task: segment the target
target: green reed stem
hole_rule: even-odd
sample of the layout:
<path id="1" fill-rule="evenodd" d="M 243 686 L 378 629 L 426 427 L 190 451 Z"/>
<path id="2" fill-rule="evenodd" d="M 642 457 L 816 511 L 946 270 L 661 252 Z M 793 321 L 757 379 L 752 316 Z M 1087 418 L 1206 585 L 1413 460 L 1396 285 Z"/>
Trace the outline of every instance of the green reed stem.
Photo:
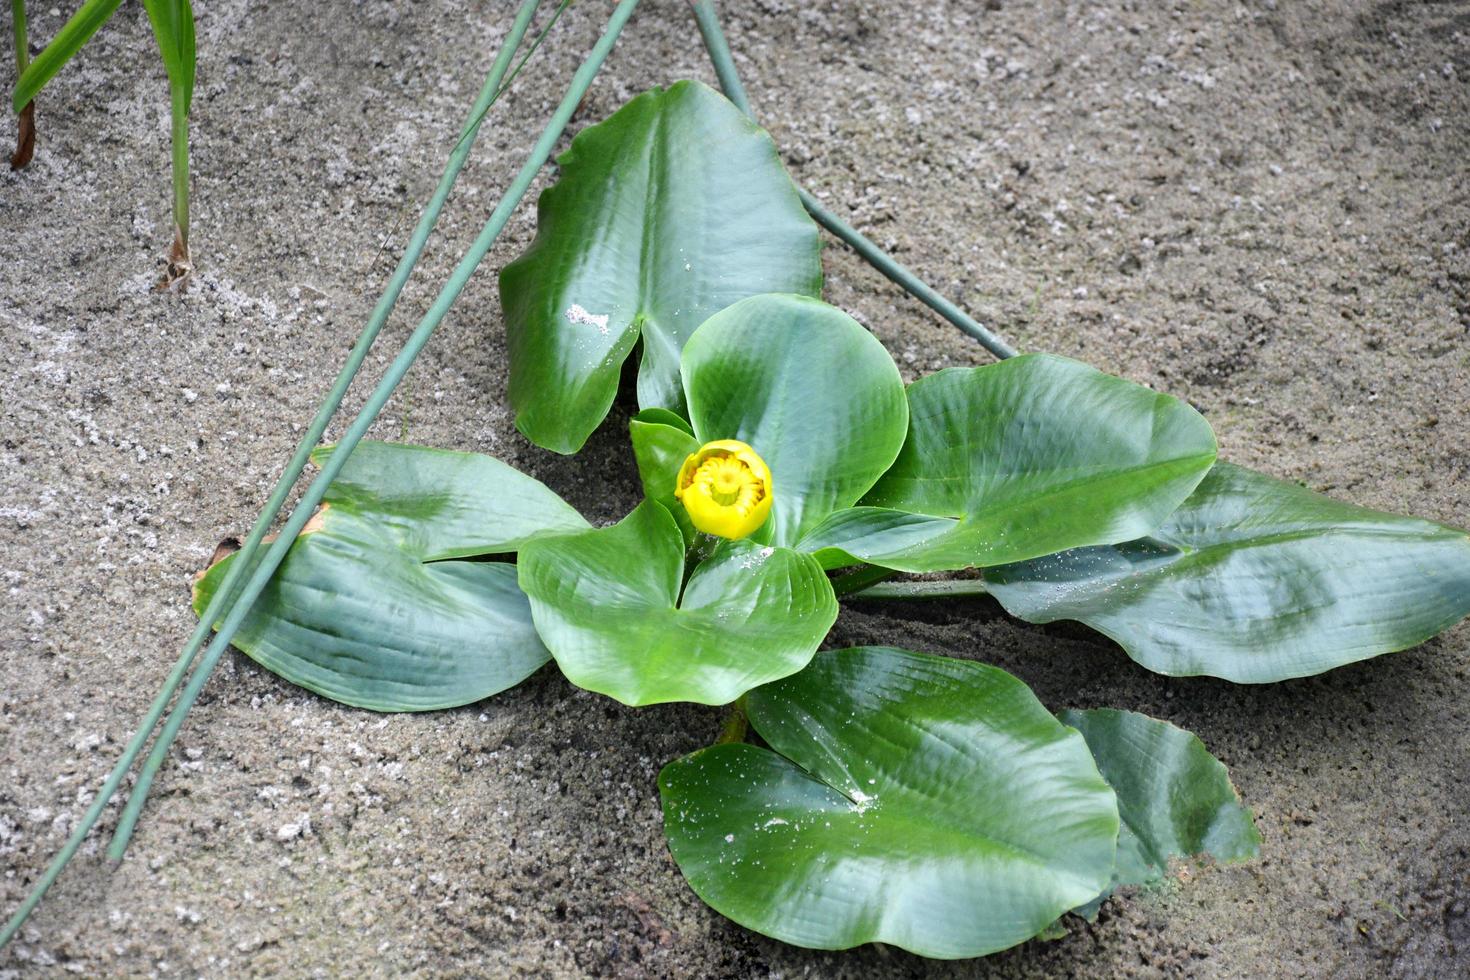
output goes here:
<path id="1" fill-rule="evenodd" d="M 481 120 L 500 88 L 516 48 L 520 45 L 540 0 L 524 0 L 503 48 L 492 67 L 459 142 L 452 154 L 437 188 L 417 226 L 394 273 L 328 395 L 312 421 L 236 558 L 155 700 L 96 797 L 53 862 L 0 933 L 0 948 L 10 941 L 58 877 L 117 790 L 159 722 L 219 617 L 231 606 L 263 540 L 288 497 L 383 325 L 388 319 L 463 166 Z M 114 844 L 115 857 L 123 852 Z"/>
<path id="2" fill-rule="evenodd" d="M 189 208 L 189 111 L 187 93 L 171 83 L 171 156 L 174 224 L 177 244 L 182 251 L 182 258 L 188 258 Z"/>
<path id="3" fill-rule="evenodd" d="M 282 508 L 287 494 L 295 483 L 366 356 L 368 349 L 388 318 L 431 233 L 471 149 L 482 120 L 505 89 L 504 80 L 511 61 L 541 0 L 524 0 L 504 45 L 494 62 L 447 163 L 439 183 L 413 233 L 388 286 L 327 400 L 318 412 L 276 488 L 280 499 L 275 493 L 231 566 L 219 593 L 201 617 L 196 633 L 202 642 L 189 644 L 196 652 L 212 626 L 233 604 L 235 589 L 253 561 L 261 539 Z M 148 758 L 120 818 L 108 855 L 113 861 L 122 859 L 154 776 L 166 757 L 168 747 L 161 739 Z"/>
<path id="4" fill-rule="evenodd" d="M 985 326 L 971 317 L 886 253 L 869 239 L 828 210 L 819 200 L 798 186 L 799 196 L 808 213 L 821 225 L 856 251 L 858 255 L 896 284 L 976 340 L 998 358 L 1005 359 L 1016 355 L 1017 351 Z M 730 49 L 719 23 L 713 0 L 693 0 L 691 6 L 723 92 L 736 106 L 754 119 L 747 97 L 735 67 Z"/>
<path id="5" fill-rule="evenodd" d="M 488 254 L 547 159 L 639 0 L 621 0 L 605 31 L 572 80 L 571 86 L 528 158 L 467 253 L 456 266 L 453 273 L 317 476 L 300 498 L 292 514 L 226 616 L 161 731 L 124 810 L 109 854 L 121 854 L 125 849 L 148 788 L 200 691 L 256 600 L 335 479 L 462 290 L 481 261 Z"/>
<path id="6" fill-rule="evenodd" d="M 878 584 L 850 593 L 850 598 L 857 599 L 890 600 L 909 600 L 942 599 L 988 595 L 989 591 L 982 579 L 963 579 L 936 581 L 912 581 Z"/>
<path id="7" fill-rule="evenodd" d="M 394 301 L 403 287 L 396 274 L 402 271 L 404 281 L 416 262 L 471 148 L 480 126 L 490 109 L 508 89 L 515 77 L 538 48 L 572 0 L 562 0 L 552 17 L 535 38 L 530 48 L 507 77 L 507 66 L 523 39 L 539 0 L 524 0 L 507 40 L 470 112 L 459 139 L 454 147 L 439 186 L 419 223 L 389 287 Z M 161 737 L 146 761 L 121 815 L 108 854 L 111 859 L 120 860 L 125 853 L 155 775 L 165 762 L 171 738 Z M 319 431 L 311 436 L 309 446 L 304 440 L 306 459 L 322 435 Z M 201 618 L 201 629 L 219 620 L 207 614 Z M 232 564 L 240 564 L 244 549 Z"/>
<path id="8" fill-rule="evenodd" d="M 573 0 L 561 0 L 549 20 L 536 35 L 526 53 L 504 79 L 488 101 L 482 107 L 478 101 L 466 124 L 464 132 L 455 147 L 456 152 L 471 141 L 481 122 L 492 106 L 508 91 L 527 63 L 537 52 L 552 29 Z M 515 45 L 519 46 L 521 35 L 514 36 Z"/>

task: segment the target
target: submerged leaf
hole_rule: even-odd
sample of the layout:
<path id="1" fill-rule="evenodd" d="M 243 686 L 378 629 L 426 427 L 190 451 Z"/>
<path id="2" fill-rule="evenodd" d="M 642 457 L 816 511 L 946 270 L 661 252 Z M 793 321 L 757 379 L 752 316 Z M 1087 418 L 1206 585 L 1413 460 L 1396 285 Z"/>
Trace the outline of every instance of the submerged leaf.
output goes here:
<path id="1" fill-rule="evenodd" d="M 1078 911 L 1088 916 L 1117 887 L 1153 883 L 1166 876 L 1171 858 L 1206 857 L 1225 864 L 1257 858 L 1261 841 L 1250 813 L 1240 802 L 1224 765 L 1212 756 L 1196 735 L 1165 722 L 1138 713 L 1109 709 L 1068 710 L 1059 714 L 1060 722 L 1081 731 L 1103 777 L 1116 792 L 1121 823 L 1114 875 L 1108 890 Z"/>
<path id="2" fill-rule="evenodd" d="M 668 764 L 659 776 L 665 829 L 674 858 L 695 892 L 716 910 L 750 929 L 798 945 L 829 950 L 883 941 L 929 957 L 980 957 L 1040 934 L 1061 914 L 1097 894 L 1109 882 L 1119 825 L 1117 804 L 1079 734 L 1059 723 L 1019 680 L 994 667 L 887 648 L 860 648 L 820 654 L 804 672 L 752 692 L 747 699 L 750 722 L 772 750 L 745 744 L 719 744 Z"/>
<path id="3" fill-rule="evenodd" d="M 637 389 L 641 407 L 685 411 L 678 366 L 685 341 L 710 315 L 749 295 L 770 292 L 821 293 L 818 229 L 805 212 L 769 136 L 724 98 L 700 83 L 686 81 L 636 97 L 603 123 L 583 129 L 560 160 L 561 176 L 539 199 L 537 236 L 527 252 L 504 268 L 499 281 L 511 361 L 509 392 L 519 430 L 538 445 L 563 453 L 574 453 L 603 419 L 612 403 L 623 361 L 641 337 L 644 346 Z"/>
<path id="4" fill-rule="evenodd" d="M 1123 541 L 1152 531 L 1189 494 L 1213 463 L 1217 446 L 1207 421 L 1183 402 L 1068 359 L 1051 355 L 1024 355 L 981 368 L 944 370 L 909 385 L 909 430 L 899 459 L 855 509 L 837 513 L 799 545 L 801 550 L 815 552 L 828 567 L 860 560 L 903 571 L 923 572 L 1002 564 L 1078 546 Z"/>
<path id="5" fill-rule="evenodd" d="M 517 589 L 515 566 L 495 562 L 429 561 L 446 555 L 510 552 L 536 533 L 587 527 L 579 515 L 540 483 L 489 457 L 418 447 L 366 442 L 360 445 L 326 494 L 324 505 L 296 541 L 236 635 L 233 645 L 282 678 L 339 702 L 380 711 L 428 711 L 473 702 L 517 684 L 550 658 L 534 629 L 526 597 Z M 214 564 L 195 586 L 194 608 L 202 615 L 235 555 Z"/>
<path id="6" fill-rule="evenodd" d="M 648 499 L 615 527 L 537 539 L 523 546 L 519 561 L 519 584 L 530 598 L 536 628 L 571 683 L 635 706 L 679 700 L 722 705 L 754 687 L 797 671 L 806 665 L 836 618 L 838 607 L 829 582 L 813 558 L 782 548 L 763 547 L 748 540 L 725 542 L 694 570 L 683 590 L 684 541 L 669 511 Z"/>
<path id="7" fill-rule="evenodd" d="M 1243 683 L 1262 683 L 1315 674 L 1348 663 L 1414 646 L 1470 615 L 1470 535 L 1451 527 L 1355 507 L 1232 464 L 1219 463 L 1170 519 L 1148 537 L 1118 545 L 1080 549 L 985 571 L 986 587 L 1010 613 L 1032 622 L 1079 620 L 1117 641 L 1134 660 L 1159 673 L 1181 676 L 1208 675 Z"/>

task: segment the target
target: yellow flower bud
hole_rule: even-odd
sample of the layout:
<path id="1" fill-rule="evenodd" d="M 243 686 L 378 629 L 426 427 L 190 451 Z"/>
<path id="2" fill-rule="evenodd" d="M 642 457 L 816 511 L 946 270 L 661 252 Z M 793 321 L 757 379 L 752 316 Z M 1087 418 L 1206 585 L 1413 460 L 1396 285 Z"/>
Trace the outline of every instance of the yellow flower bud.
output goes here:
<path id="1" fill-rule="evenodd" d="M 770 513 L 773 493 L 771 473 L 764 461 L 745 443 L 734 440 L 720 440 L 707 443 L 685 460 L 678 473 L 675 496 L 683 505 L 696 529 L 729 539 L 743 539 L 758 530 L 766 521 Z"/>

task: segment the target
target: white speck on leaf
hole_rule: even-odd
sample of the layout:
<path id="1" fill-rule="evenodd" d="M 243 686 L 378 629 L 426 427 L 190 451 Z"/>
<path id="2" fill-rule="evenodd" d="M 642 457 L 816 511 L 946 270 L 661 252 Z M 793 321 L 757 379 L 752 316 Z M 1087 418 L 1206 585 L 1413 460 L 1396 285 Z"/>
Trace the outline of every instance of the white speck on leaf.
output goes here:
<path id="1" fill-rule="evenodd" d="M 609 314 L 592 314 L 579 304 L 573 304 L 566 310 L 564 315 L 569 323 L 576 324 L 587 324 L 596 326 L 603 335 L 608 334 Z"/>

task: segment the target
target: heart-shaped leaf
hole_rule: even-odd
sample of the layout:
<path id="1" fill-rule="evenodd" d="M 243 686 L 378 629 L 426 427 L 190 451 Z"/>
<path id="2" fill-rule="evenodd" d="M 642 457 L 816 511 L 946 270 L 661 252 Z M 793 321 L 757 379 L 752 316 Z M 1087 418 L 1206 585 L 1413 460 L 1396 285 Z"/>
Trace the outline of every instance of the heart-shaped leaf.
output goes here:
<path id="1" fill-rule="evenodd" d="M 693 331 L 712 314 L 747 296 L 771 291 L 820 295 L 821 277 L 818 230 L 805 212 L 769 136 L 724 98 L 702 84 L 686 81 L 636 97 L 603 123 L 582 130 L 559 161 L 562 175 L 538 200 L 538 234 L 527 252 L 504 268 L 499 281 L 510 355 L 509 394 L 519 429 L 536 444 L 565 454 L 577 451 L 605 416 L 614 397 L 622 363 L 640 336 L 644 344 L 638 383 L 639 405 L 685 411 L 679 378 L 680 352 Z"/>
<path id="2" fill-rule="evenodd" d="M 1103 889 L 1110 879 L 1119 827 L 1117 804 L 1080 735 L 1059 723 L 1021 682 L 995 667 L 891 649 L 861 648 L 820 654 L 803 673 L 753 691 L 746 700 L 751 723 L 773 751 L 745 744 L 720 744 L 671 763 L 659 775 L 665 826 L 673 856 L 696 893 L 716 910 L 746 927 L 796 945 L 832 949 L 884 941 L 932 958 L 981 956 L 1026 940 Z"/>
<path id="3" fill-rule="evenodd" d="M 903 444 L 907 413 L 901 376 L 882 344 L 846 313 L 819 301 L 791 295 L 765 295 L 738 302 L 707 320 L 684 349 L 683 372 L 693 432 L 699 443 L 732 438 L 749 444 L 772 469 L 773 503 L 770 518 L 757 538 L 788 547 L 825 517 L 856 502 L 892 464 Z"/>
<path id="4" fill-rule="evenodd" d="M 1140 664 L 1167 675 L 1211 675 L 1242 683 L 1262 683 L 1315 674 L 1351 662 L 1415 646 L 1470 614 L 1470 535 L 1432 522 L 1359 508 L 1237 466 L 1220 462 L 1172 517 L 1147 538 L 1114 546 L 1086 548 L 984 572 L 987 587 L 1009 612 L 1034 623 L 1078 619 L 1115 640 Z"/>
<path id="5" fill-rule="evenodd" d="M 380 711 L 422 711 L 467 704 L 516 685 L 550 657 L 534 631 L 528 602 L 516 585 L 515 567 L 495 562 L 424 561 L 444 554 L 509 552 L 539 530 L 559 531 L 587 526 L 578 514 L 540 483 L 489 457 L 418 447 L 366 442 L 360 445 L 325 496 L 323 508 L 294 544 L 235 637 L 234 645 L 284 679 L 339 702 Z M 234 556 L 213 565 L 195 585 L 194 608 L 202 615 Z"/>
<path id="6" fill-rule="evenodd" d="M 1007 563 L 1086 545 L 1124 541 L 1151 532 L 1190 494 L 1214 461 L 1217 446 L 1207 421 L 1183 402 L 1068 359 L 1051 355 L 1025 355 L 980 368 L 943 370 L 909 385 L 909 432 L 897 461 L 854 511 L 839 512 L 800 543 L 801 550 L 813 552 L 829 567 L 858 559 L 902 571 L 923 572 Z"/>
<path id="7" fill-rule="evenodd" d="M 530 599 L 535 626 L 566 676 L 575 684 L 634 706 L 682 700 L 715 705 L 731 701 L 752 688 L 803 669 L 837 617 L 837 603 L 830 584 L 816 560 L 784 548 L 764 547 L 749 540 L 722 543 L 683 583 L 685 542 L 671 514 L 658 502 L 648 499 L 612 528 L 535 539 L 521 548 L 518 582 Z"/>
<path id="8" fill-rule="evenodd" d="M 1078 911 L 1089 916 L 1116 887 L 1146 884 L 1161 880 L 1168 873 L 1168 862 L 1173 858 L 1207 857 L 1224 864 L 1254 859 L 1259 853 L 1260 838 L 1249 811 L 1239 801 L 1225 766 L 1215 759 L 1195 735 L 1166 722 L 1136 713 L 1111 709 L 1068 710 L 1058 715 L 1061 722 L 1082 732 L 1104 778 L 1117 794 L 1121 825 L 1113 880 L 1107 892 Z"/>

